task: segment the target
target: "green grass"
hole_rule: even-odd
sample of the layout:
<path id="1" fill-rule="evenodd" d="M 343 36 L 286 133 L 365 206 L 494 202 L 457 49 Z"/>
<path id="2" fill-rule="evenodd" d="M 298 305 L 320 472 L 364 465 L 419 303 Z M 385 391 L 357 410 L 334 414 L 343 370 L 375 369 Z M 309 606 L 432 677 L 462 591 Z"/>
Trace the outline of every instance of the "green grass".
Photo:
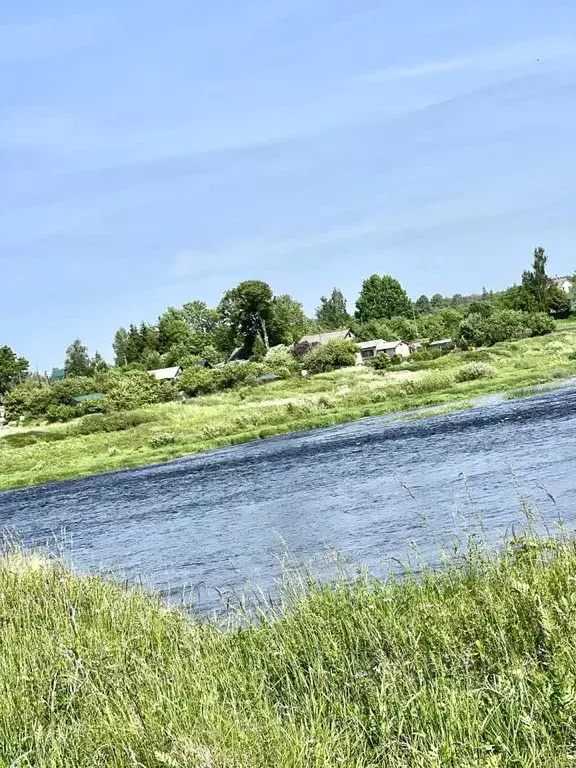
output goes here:
<path id="1" fill-rule="evenodd" d="M 83 422 L 39 428 L 0 438 L 0 490 L 160 462 L 190 454 L 290 432 L 328 426 L 369 416 L 397 413 L 424 406 L 445 406 L 481 395 L 528 387 L 576 374 L 576 361 L 569 358 L 576 350 L 576 335 L 568 330 L 543 337 L 499 344 L 490 349 L 467 353 L 455 352 L 433 361 L 403 363 L 397 371 L 382 373 L 369 369 L 346 369 L 309 378 L 297 378 L 275 382 L 267 385 L 198 398 L 184 403 L 170 403 L 142 409 L 117 420 L 122 429 L 84 434 Z M 457 383 L 457 372 L 471 361 L 489 363 L 495 373 L 488 378 Z M 113 429 L 115 419 L 109 419 L 104 427 Z M 173 435 L 170 441 L 162 440 L 159 435 Z M 403 382 L 398 376 L 410 377 Z"/>
<path id="2" fill-rule="evenodd" d="M 518 539 L 497 555 L 471 548 L 442 569 L 385 581 L 361 577 L 354 584 L 309 585 L 306 594 L 294 588 L 282 604 L 225 631 L 214 622 L 193 619 L 166 608 L 158 598 L 93 577 L 80 577 L 41 557 L 14 553 L 0 561 L 1 630 L 0 635 L 0 765 L 22 768 L 346 768 L 543 768 L 567 768 L 574 764 L 576 737 L 576 543 L 566 537 L 555 540 Z"/>

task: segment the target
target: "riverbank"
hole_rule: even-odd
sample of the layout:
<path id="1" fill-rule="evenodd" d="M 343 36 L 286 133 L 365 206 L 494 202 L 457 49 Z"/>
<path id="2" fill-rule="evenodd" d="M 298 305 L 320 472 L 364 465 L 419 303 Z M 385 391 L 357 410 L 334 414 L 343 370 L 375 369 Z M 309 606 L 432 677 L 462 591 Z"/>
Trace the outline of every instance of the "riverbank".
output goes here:
<path id="1" fill-rule="evenodd" d="M 570 766 L 575 740 L 576 601 L 575 596 L 576 544 L 570 539 L 540 541 L 525 537 L 497 554 L 470 549 L 442 569 L 386 582 L 363 577 L 353 585 L 311 586 L 305 594 L 295 588 L 280 607 L 266 608 L 258 618 L 235 628 L 192 619 L 165 607 L 160 599 L 92 577 L 79 577 L 43 557 L 15 554 L 0 560 L 0 599 L 3 607 L 0 662 L 6 691 L 0 700 L 0 739 L 3 764 L 41 768 L 146 767 L 229 768 L 371 767 L 516 766 Z"/>
<path id="2" fill-rule="evenodd" d="M 405 363 L 398 371 L 381 373 L 368 368 L 342 370 L 305 379 L 297 378 L 220 394 L 201 397 L 182 403 L 169 403 L 118 415 L 119 419 L 95 422 L 111 430 L 85 433 L 85 422 L 16 431 L 0 440 L 0 489 L 7 489 L 157 463 L 191 454 L 277 435 L 333 425 L 366 417 L 398 414 L 428 407 L 438 408 L 438 416 L 445 410 L 466 407 L 476 398 L 484 395 L 517 391 L 548 382 L 560 382 L 576 375 L 576 335 L 568 330 L 542 337 L 499 344 L 489 349 L 469 353 L 455 352 L 433 361 Z M 461 370 L 476 362 L 482 377 L 462 382 Z"/>

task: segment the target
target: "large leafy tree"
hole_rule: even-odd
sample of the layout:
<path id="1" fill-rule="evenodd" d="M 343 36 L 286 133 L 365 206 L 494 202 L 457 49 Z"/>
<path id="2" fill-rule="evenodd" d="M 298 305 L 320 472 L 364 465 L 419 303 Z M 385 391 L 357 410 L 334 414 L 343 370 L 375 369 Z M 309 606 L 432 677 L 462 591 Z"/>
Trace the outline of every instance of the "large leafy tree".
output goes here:
<path id="1" fill-rule="evenodd" d="M 552 283 L 546 272 L 547 256 L 544 247 L 536 247 L 534 251 L 532 269 L 524 271 L 522 277 L 522 286 L 532 295 L 537 311 L 549 311 L 549 290 Z"/>
<path id="2" fill-rule="evenodd" d="M 322 296 L 320 299 L 320 304 L 316 311 L 316 317 L 319 324 L 322 328 L 329 329 L 339 329 L 348 324 L 351 319 L 347 310 L 347 302 L 342 292 L 335 287 L 329 297 Z"/>
<path id="3" fill-rule="evenodd" d="M 178 346 L 185 349 L 191 345 L 192 335 L 183 309 L 179 309 L 174 307 L 170 307 L 159 317 L 158 324 L 158 348 L 161 354 L 167 352 L 173 347 Z"/>
<path id="4" fill-rule="evenodd" d="M 410 314 L 411 304 L 406 292 L 402 287 L 398 280 L 388 275 L 379 276 L 375 274 L 365 280 L 356 304 L 356 317 L 362 322 L 366 322 L 372 319 L 390 318 L 396 316 L 405 316 Z"/>
<path id="5" fill-rule="evenodd" d="M 249 280 L 240 283 L 239 285 L 225 293 L 219 305 L 219 311 L 223 319 L 243 345 L 245 357 L 251 355 L 256 338 L 260 338 L 267 349 L 269 345 L 269 333 L 273 320 L 273 295 L 272 290 L 268 284 L 259 280 Z"/>
<path id="6" fill-rule="evenodd" d="M 71 343 L 66 352 L 65 365 L 66 375 L 70 377 L 75 377 L 82 376 L 86 377 L 92 375 L 93 371 L 92 364 L 88 352 L 88 348 L 82 343 L 80 339 L 76 339 Z"/>
<path id="7" fill-rule="evenodd" d="M 421 295 L 414 303 L 414 310 L 418 315 L 422 315 L 429 314 L 432 310 L 430 299 L 425 295 Z"/>
<path id="8" fill-rule="evenodd" d="M 18 357 L 10 347 L 6 346 L 0 346 L 0 396 L 9 391 L 11 387 L 25 379 L 28 373 L 29 367 L 28 361 L 22 357 Z"/>
<path id="9" fill-rule="evenodd" d="M 204 334 L 209 337 L 213 336 L 217 329 L 220 322 L 220 316 L 217 310 L 209 308 L 204 302 L 196 300 L 184 304 L 182 309 L 184 317 L 190 329 L 193 334 Z"/>
<path id="10" fill-rule="evenodd" d="M 290 345 L 298 341 L 308 330 L 309 322 L 304 312 L 302 304 L 294 299 L 289 294 L 284 294 L 274 297 L 272 304 L 272 321 L 269 336 L 269 340 L 271 344 L 283 344 Z"/>

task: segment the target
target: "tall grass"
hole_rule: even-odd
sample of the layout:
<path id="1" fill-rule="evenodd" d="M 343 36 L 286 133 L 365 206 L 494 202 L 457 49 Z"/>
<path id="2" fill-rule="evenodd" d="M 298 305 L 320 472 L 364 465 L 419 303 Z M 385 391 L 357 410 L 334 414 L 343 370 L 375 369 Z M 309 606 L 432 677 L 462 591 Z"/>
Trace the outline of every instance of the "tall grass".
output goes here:
<path id="1" fill-rule="evenodd" d="M 385 582 L 363 577 L 353 584 L 310 585 L 307 595 L 293 595 L 242 627 L 225 629 L 169 610 L 157 598 L 92 577 L 75 576 L 56 562 L 14 554 L 0 562 L 0 674 L 4 688 L 0 703 L 0 765 L 33 768 L 285 768 L 351 766 L 359 768 L 514 767 L 572 766 L 576 739 L 576 546 L 573 540 L 517 539 L 498 555 L 471 548 L 465 557 L 439 570 Z"/>

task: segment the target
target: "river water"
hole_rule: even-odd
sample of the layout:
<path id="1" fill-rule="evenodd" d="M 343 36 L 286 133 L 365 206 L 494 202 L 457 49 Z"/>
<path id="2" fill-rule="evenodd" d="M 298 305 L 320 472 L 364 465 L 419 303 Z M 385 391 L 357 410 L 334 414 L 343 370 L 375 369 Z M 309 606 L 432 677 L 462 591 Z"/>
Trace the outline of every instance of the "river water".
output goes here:
<path id="1" fill-rule="evenodd" d="M 123 578 L 142 581 L 174 599 L 184 594 L 202 611 L 222 606 L 221 590 L 243 590 L 250 581 L 270 593 L 280 573 L 283 553 L 290 552 L 302 564 L 332 548 L 379 574 L 396 566 L 394 558 L 439 561 L 438 539 L 449 540 L 481 515 L 487 536 L 496 538 L 524 520 L 521 496 L 538 508 L 542 519 L 554 526 L 559 516 L 571 527 L 576 521 L 576 389 L 410 422 L 387 423 L 384 419 L 374 418 L 321 430 L 284 436 L 182 459 L 162 465 L 114 473 L 0 494 L 0 524 L 30 545 L 64 543 L 65 555 L 82 571 L 113 568 Z M 325 560 L 317 557 L 314 568 L 321 568 Z"/>

